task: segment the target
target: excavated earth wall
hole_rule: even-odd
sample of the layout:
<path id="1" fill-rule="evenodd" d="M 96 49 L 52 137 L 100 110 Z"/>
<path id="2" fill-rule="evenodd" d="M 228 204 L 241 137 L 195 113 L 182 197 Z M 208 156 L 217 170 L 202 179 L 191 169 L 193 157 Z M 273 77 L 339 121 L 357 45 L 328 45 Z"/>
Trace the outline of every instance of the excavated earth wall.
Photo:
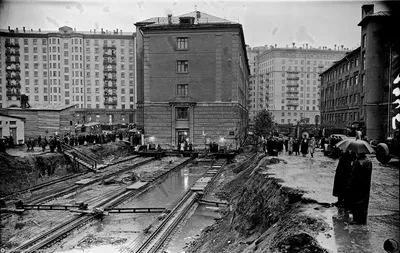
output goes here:
<path id="1" fill-rule="evenodd" d="M 236 175 L 231 175 L 233 179 L 220 188 L 218 195 L 222 199 L 229 201 L 232 205 L 224 211 L 224 217 L 203 231 L 201 237 L 190 245 L 188 252 L 224 252 L 235 253 L 258 252 L 292 252 L 303 253 L 314 252 L 318 253 L 328 252 L 317 243 L 316 236 L 328 230 L 329 226 L 322 220 L 306 214 L 305 209 L 313 208 L 317 209 L 321 207 L 317 204 L 302 198 L 303 192 L 281 186 L 278 180 L 268 176 L 268 165 L 272 163 L 285 162 L 276 158 L 270 158 L 259 154 L 248 167 Z"/>

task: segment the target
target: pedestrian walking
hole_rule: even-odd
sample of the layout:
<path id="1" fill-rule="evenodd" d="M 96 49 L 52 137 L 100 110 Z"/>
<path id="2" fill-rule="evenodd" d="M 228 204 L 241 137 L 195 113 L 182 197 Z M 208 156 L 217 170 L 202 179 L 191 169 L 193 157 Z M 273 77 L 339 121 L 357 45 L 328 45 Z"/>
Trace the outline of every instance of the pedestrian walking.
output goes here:
<path id="1" fill-rule="evenodd" d="M 288 155 L 291 155 L 293 152 L 293 139 L 290 137 L 288 141 Z"/>
<path id="2" fill-rule="evenodd" d="M 299 144 L 300 146 L 299 141 L 296 137 L 293 141 L 293 151 L 296 156 L 299 155 Z"/>
<path id="3" fill-rule="evenodd" d="M 350 224 L 355 225 L 359 225 L 366 224 L 367 220 L 369 200 L 370 196 L 371 181 L 372 171 L 372 163 L 368 158 L 365 153 L 358 153 L 356 159 L 353 164 L 353 169 L 350 178 L 348 187 L 349 197 L 349 202 L 350 204 L 349 209 L 353 216 L 353 218 Z"/>
<path id="4" fill-rule="evenodd" d="M 316 142 L 314 137 L 313 136 L 310 140 L 308 146 L 309 144 L 309 151 L 312 158 L 315 151 L 316 146 Z"/>
<path id="5" fill-rule="evenodd" d="M 333 187 L 333 191 L 332 195 L 338 198 L 338 201 L 334 204 L 338 207 L 346 207 L 348 203 L 347 201 L 348 191 L 347 193 L 347 188 L 352 170 L 352 164 L 355 158 L 355 154 L 350 151 L 345 151 L 345 152 L 341 154 L 336 170 L 335 174 Z"/>
<path id="6" fill-rule="evenodd" d="M 46 148 L 46 147 L 48 143 L 47 142 L 46 138 L 42 138 L 41 141 L 40 146 L 41 144 L 42 150 L 44 153 Z"/>
<path id="7" fill-rule="evenodd" d="M 306 138 L 304 138 L 301 143 L 301 152 L 303 155 L 304 158 L 307 154 L 308 152 L 308 142 Z"/>

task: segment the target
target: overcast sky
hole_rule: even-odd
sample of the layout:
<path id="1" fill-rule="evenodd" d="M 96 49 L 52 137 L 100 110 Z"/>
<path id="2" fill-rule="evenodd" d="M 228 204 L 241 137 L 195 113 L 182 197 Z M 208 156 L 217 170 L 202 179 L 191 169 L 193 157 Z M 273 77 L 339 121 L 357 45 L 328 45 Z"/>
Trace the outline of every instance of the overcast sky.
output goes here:
<path id="1" fill-rule="evenodd" d="M 277 44 L 282 47 L 295 43 L 300 46 L 306 43 L 315 47 L 322 46 L 332 47 L 336 44 L 351 48 L 358 46 L 360 39 L 360 29 L 357 25 L 361 19 L 361 5 L 368 2 L 340 1 L 272 1 L 267 0 L 257 1 L 235 1 L 225 0 L 219 1 L 167 0 L 85 0 L 81 1 L 55 0 L 0 0 L 0 24 L 2 29 L 6 29 L 10 25 L 14 30 L 17 26 L 21 31 L 24 25 L 27 29 L 56 30 L 60 27 L 66 25 L 74 28 L 78 31 L 87 31 L 95 29 L 113 30 L 118 29 L 127 32 L 135 32 L 134 23 L 153 17 L 164 16 L 168 14 L 179 15 L 198 10 L 218 17 L 230 19 L 243 25 L 246 43 L 251 46 L 257 46 Z M 385 10 L 385 7 L 378 2 L 374 2 L 376 11 Z"/>

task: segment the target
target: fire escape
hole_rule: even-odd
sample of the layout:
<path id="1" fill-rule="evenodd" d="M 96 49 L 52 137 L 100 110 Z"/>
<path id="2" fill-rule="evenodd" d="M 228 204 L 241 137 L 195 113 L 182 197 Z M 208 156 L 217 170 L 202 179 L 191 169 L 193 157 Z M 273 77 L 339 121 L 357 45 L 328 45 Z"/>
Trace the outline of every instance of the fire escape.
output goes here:
<path id="1" fill-rule="evenodd" d="M 21 99 L 21 94 L 20 92 L 21 86 L 20 79 L 21 81 L 20 72 L 20 54 L 19 50 L 20 46 L 19 46 L 18 42 L 12 42 L 8 39 L 5 44 L 6 50 L 5 52 L 6 56 L 6 94 L 9 100 L 13 100 L 10 98 L 15 97 L 19 100 Z"/>
<path id="2" fill-rule="evenodd" d="M 113 106 L 114 110 L 117 105 L 117 81 L 116 58 L 116 46 L 112 45 L 104 44 L 103 48 L 104 52 L 103 56 L 104 60 L 103 62 L 104 70 L 103 69 L 104 75 L 104 104 L 106 108 Z"/>
<path id="3" fill-rule="evenodd" d="M 299 106 L 299 86 L 298 82 L 299 78 L 298 73 L 299 75 L 299 71 L 295 70 L 288 70 L 287 73 L 287 89 L 286 93 L 287 105 L 289 107 L 294 107 L 295 110 L 297 106 Z"/>

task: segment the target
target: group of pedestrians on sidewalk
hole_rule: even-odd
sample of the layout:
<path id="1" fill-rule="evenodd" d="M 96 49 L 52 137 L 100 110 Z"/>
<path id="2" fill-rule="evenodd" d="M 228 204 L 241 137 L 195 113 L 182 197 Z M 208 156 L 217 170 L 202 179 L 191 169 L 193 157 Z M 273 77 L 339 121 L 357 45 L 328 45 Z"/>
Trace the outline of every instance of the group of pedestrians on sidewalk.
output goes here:
<path id="1" fill-rule="evenodd" d="M 289 155 L 294 155 L 296 156 L 302 154 L 305 158 L 309 152 L 312 158 L 314 156 L 315 150 L 317 146 L 317 142 L 314 137 L 308 138 L 304 137 L 300 139 L 290 137 L 285 139 L 280 137 L 272 136 L 263 140 L 263 149 L 268 155 L 273 156 L 277 156 L 283 153 L 287 153 Z"/>

